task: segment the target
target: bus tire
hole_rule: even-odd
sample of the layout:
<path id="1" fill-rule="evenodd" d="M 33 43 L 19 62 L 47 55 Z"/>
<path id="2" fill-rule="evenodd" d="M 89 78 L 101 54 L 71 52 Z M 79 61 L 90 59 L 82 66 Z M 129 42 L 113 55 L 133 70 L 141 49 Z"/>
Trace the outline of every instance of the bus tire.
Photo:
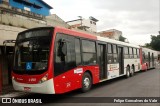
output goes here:
<path id="1" fill-rule="evenodd" d="M 82 86 L 81 90 L 82 92 L 86 92 L 90 90 L 92 85 L 92 80 L 91 75 L 87 72 L 86 71 L 83 75 L 82 80 Z"/>
<path id="2" fill-rule="evenodd" d="M 131 67 L 130 76 L 134 76 L 134 70 L 135 72 L 134 66 Z"/>
<path id="3" fill-rule="evenodd" d="M 126 68 L 126 78 L 129 78 L 130 76 L 130 67 L 128 65 Z"/>

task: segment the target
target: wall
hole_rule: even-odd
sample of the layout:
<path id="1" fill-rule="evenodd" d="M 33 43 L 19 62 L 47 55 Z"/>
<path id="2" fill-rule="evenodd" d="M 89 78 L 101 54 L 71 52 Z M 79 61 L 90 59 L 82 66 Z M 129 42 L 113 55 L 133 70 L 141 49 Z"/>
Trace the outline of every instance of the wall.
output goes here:
<path id="1" fill-rule="evenodd" d="M 1 25 L 0 23 L 0 46 L 4 45 L 3 44 L 3 41 L 6 40 L 15 40 L 17 36 L 18 33 L 27 29 L 15 27 L 6 25 Z"/>
<path id="2" fill-rule="evenodd" d="M 53 14 L 51 15 L 46 17 L 47 25 L 50 26 L 59 26 L 67 28 L 69 28 L 69 25 L 59 17 L 55 14 Z"/>
<path id="3" fill-rule="evenodd" d="M 95 24 L 93 24 L 94 21 L 93 21 L 89 19 L 85 19 L 87 20 L 83 20 L 84 25 L 89 27 L 91 27 L 87 30 L 93 32 L 97 32 L 97 29 Z M 92 23 L 91 23 L 91 22 L 92 22 Z"/>
<path id="4" fill-rule="evenodd" d="M 89 19 L 83 19 L 82 22 L 82 26 L 89 27 L 85 29 L 89 30 L 87 31 L 93 32 L 97 32 L 97 30 L 96 25 L 90 23 L 91 20 Z M 77 20 L 73 21 L 67 23 L 70 25 L 75 25 L 78 24 L 76 25 L 80 24 L 79 27 L 81 24 L 81 20 Z M 92 22 L 93 22 L 93 21 L 92 20 Z"/>
<path id="5" fill-rule="evenodd" d="M 46 16 L 50 15 L 50 8 L 45 5 L 41 2 L 37 0 L 28 0 L 29 2 L 37 4 L 43 7 L 44 8 L 38 9 L 37 9 L 32 6 L 24 5 L 23 3 L 19 3 L 12 0 L 9 0 L 10 5 L 16 8 L 23 9 L 23 11 L 25 7 L 30 8 L 31 13 L 32 12 Z"/>
<path id="6" fill-rule="evenodd" d="M 46 26 L 46 22 L 45 21 L 37 20 L 30 18 L 25 17 L 23 16 L 12 14 L 4 13 L 6 14 L 0 14 L 0 21 L 2 24 L 11 25 L 9 26 L 14 26 L 22 28 L 30 28 L 39 27 Z"/>

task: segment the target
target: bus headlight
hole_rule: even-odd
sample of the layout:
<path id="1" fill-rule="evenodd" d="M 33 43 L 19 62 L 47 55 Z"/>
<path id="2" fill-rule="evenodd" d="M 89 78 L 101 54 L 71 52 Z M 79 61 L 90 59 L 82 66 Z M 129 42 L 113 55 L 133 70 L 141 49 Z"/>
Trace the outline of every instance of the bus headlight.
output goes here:
<path id="1" fill-rule="evenodd" d="M 12 76 L 12 80 L 15 80 L 15 78 L 16 77 Z"/>
<path id="2" fill-rule="evenodd" d="M 47 74 L 43 77 L 42 78 L 39 82 L 40 83 L 42 83 L 48 80 L 48 74 Z"/>

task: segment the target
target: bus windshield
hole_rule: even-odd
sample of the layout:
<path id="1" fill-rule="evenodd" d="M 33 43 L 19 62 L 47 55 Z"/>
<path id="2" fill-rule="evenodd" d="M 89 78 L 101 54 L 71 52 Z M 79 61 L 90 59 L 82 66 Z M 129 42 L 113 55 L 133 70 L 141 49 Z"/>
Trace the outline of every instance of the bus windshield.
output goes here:
<path id="1" fill-rule="evenodd" d="M 29 30 L 25 32 L 23 32 L 18 35 L 15 47 L 15 51 L 14 62 L 13 70 L 16 72 L 26 74 L 26 73 L 41 72 L 46 71 L 48 67 L 48 63 L 50 47 L 52 36 L 52 34 L 53 30 L 49 29 L 37 29 L 35 30 Z"/>

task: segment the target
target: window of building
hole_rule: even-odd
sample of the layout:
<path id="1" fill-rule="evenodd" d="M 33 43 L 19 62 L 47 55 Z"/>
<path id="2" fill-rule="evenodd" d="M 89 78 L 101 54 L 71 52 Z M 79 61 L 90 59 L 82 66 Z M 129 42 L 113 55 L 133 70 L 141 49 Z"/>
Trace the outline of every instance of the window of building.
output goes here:
<path id="1" fill-rule="evenodd" d="M 93 22 L 94 25 L 96 25 L 96 22 Z"/>

